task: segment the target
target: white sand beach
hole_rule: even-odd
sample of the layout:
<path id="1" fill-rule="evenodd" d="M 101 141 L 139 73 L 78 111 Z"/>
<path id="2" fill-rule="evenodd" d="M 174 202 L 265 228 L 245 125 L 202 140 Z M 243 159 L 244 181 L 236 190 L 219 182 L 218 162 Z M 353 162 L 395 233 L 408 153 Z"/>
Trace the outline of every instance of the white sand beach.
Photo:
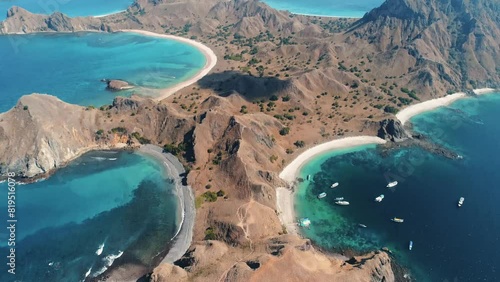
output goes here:
<path id="1" fill-rule="evenodd" d="M 468 97 L 465 93 L 459 92 L 440 98 L 438 98 L 422 102 L 417 104 L 411 105 L 403 109 L 396 114 L 396 118 L 398 118 L 403 125 L 414 116 L 424 112 L 428 111 L 444 106 L 446 106 L 459 99 Z M 492 93 L 498 90 L 491 88 L 482 88 L 473 90 L 476 95 L 480 95 Z"/>
<path id="2" fill-rule="evenodd" d="M 286 181 L 292 186 L 301 167 L 314 157 L 333 150 L 358 146 L 372 144 L 385 144 L 387 141 L 375 136 L 358 136 L 354 137 L 348 137 L 327 142 L 308 149 L 302 153 L 283 169 L 279 176 L 282 179 Z M 282 224 L 286 227 L 288 233 L 294 234 L 298 234 L 298 230 L 296 224 L 296 219 L 294 209 L 294 191 L 295 187 L 280 187 L 276 189 L 277 207 L 278 215 Z"/>
<path id="3" fill-rule="evenodd" d="M 494 92 L 497 92 L 497 89 L 489 88 L 483 88 L 479 89 L 476 89 L 472 91 L 477 95 L 490 94 Z"/>
<path id="4" fill-rule="evenodd" d="M 155 96 L 155 100 L 160 101 L 168 97 L 174 93 L 196 82 L 202 78 L 210 72 L 217 62 L 217 57 L 213 51 L 205 45 L 199 42 L 189 39 L 177 36 L 156 33 L 148 31 L 140 30 L 119 30 L 119 32 L 130 32 L 137 33 L 143 35 L 174 40 L 185 43 L 189 44 L 195 47 L 205 56 L 206 60 L 205 66 L 194 76 L 187 80 L 168 88 L 162 89 L 160 92 L 160 96 L 156 97 Z"/>
<path id="5" fill-rule="evenodd" d="M 409 106 L 400 111 L 396 114 L 396 118 L 400 120 L 403 125 L 412 117 L 421 113 L 441 107 L 446 106 L 459 99 L 467 97 L 465 93 L 459 92 L 461 93 L 457 93 L 445 96 L 445 97 L 433 99 Z"/>
<path id="6" fill-rule="evenodd" d="M 373 136 L 356 136 L 354 137 L 348 137 L 331 141 L 324 143 L 318 145 L 306 150 L 285 167 L 279 175 L 280 178 L 290 183 L 295 181 L 296 176 L 302 166 L 308 161 L 312 158 L 323 153 L 337 149 L 353 147 L 362 145 L 373 144 L 385 144 L 386 140 Z"/>

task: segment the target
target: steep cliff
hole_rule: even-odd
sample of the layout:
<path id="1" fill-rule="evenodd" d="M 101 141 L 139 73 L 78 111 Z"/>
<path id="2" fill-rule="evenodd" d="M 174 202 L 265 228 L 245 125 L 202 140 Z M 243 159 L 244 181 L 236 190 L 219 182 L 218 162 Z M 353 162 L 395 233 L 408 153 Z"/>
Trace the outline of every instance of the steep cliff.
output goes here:
<path id="1" fill-rule="evenodd" d="M 94 135 L 97 130 L 96 119 L 96 113 L 87 111 L 82 107 L 67 104 L 51 96 L 37 94 L 22 97 L 14 108 L 8 112 L 0 114 L 0 156 L 2 154 L 0 171 L 3 172 L 8 169 L 26 177 L 47 173 L 89 149 L 99 147 Z"/>
<path id="2" fill-rule="evenodd" d="M 32 94 L 21 98 L 15 107 L 8 112 L 0 114 L 0 172 L 13 171 L 24 177 L 40 176 L 49 173 L 85 152 L 92 149 L 101 149 L 122 146 L 126 143 L 138 142 L 130 135 L 135 132 L 135 136 L 148 136 L 149 140 L 155 141 L 159 139 L 171 142 L 179 142 L 194 125 L 194 121 L 179 115 L 173 110 L 163 105 L 158 105 L 151 100 L 138 98 L 132 99 L 117 97 L 111 106 L 98 109 L 67 104 L 53 96 L 41 94 Z M 142 125 L 149 124 L 148 128 Z"/>

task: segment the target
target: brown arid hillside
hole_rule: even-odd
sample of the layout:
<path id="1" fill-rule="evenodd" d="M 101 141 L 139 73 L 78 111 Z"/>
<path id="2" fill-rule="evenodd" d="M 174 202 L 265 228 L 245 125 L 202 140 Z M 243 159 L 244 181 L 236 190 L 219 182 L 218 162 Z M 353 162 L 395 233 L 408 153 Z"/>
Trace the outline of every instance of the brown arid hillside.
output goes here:
<path id="1" fill-rule="evenodd" d="M 308 147 L 343 136 L 375 135 L 397 110 L 413 103 L 476 87 L 500 87 L 499 4 L 493 0 L 389 0 L 359 20 L 299 16 L 275 10 L 260 2 L 252 0 L 219 1 L 139 0 L 125 12 L 101 18 L 70 18 L 58 13 L 49 16 L 32 14 L 20 8 L 10 9 L 8 19 L 0 25 L 1 33 L 112 31 L 123 29 L 140 29 L 192 38 L 212 48 L 218 57 L 217 65 L 209 74 L 195 84 L 180 91 L 159 103 L 140 97 L 114 99 L 114 104 L 97 109 L 68 105 L 52 97 L 38 95 L 23 97 L 15 108 L 0 116 L 0 170 L 19 169 L 29 177 L 52 171 L 86 150 L 149 142 L 163 146 L 177 155 L 189 170 L 187 178 L 196 195 L 197 214 L 192 247 L 176 265 L 162 265 L 155 269 L 150 277 L 152 281 L 406 281 L 388 252 L 380 251 L 351 258 L 354 254 L 346 251 L 345 256 L 327 254 L 312 246 L 310 241 L 286 233 L 277 216 L 275 187 L 284 185 L 277 175 L 287 163 Z M 203 193 L 223 190 L 225 195 L 214 202 L 206 202 Z M 27 138 L 22 127 L 31 133 Z M 72 118 L 65 118 L 68 112 L 73 113 Z M 53 108 L 59 111 L 39 110 Z"/>

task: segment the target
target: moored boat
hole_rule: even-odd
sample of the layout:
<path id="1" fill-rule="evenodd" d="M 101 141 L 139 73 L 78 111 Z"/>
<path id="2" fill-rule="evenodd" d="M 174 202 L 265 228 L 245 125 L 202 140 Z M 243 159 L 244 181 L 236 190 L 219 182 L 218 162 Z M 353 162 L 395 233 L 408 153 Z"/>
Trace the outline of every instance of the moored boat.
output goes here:
<path id="1" fill-rule="evenodd" d="M 375 198 L 376 203 L 377 202 L 381 202 L 384 198 L 385 197 L 383 194 Z"/>
<path id="2" fill-rule="evenodd" d="M 339 205 L 346 206 L 350 204 L 348 201 L 336 201 L 335 204 Z"/>
<path id="3" fill-rule="evenodd" d="M 410 241 L 409 244 L 409 249 L 411 252 L 413 245 L 413 241 Z"/>
<path id="4" fill-rule="evenodd" d="M 311 175 L 307 175 L 307 180 L 309 181 L 311 179 Z"/>
<path id="5" fill-rule="evenodd" d="M 403 223 L 404 221 L 404 219 L 399 218 L 395 217 L 390 220 L 397 223 Z"/>
<path id="6" fill-rule="evenodd" d="M 463 205 L 464 201 L 464 197 L 461 197 L 458 202 L 458 207 L 461 207 Z"/>
<path id="7" fill-rule="evenodd" d="M 399 184 L 398 183 L 397 181 L 396 181 L 392 181 L 394 182 L 387 183 L 389 184 L 385 187 L 390 188 L 394 187 Z"/>
<path id="8" fill-rule="evenodd" d="M 337 182 L 335 183 L 333 183 L 330 188 L 334 188 L 338 186 L 340 184 Z"/>
<path id="9" fill-rule="evenodd" d="M 344 197 L 339 197 L 335 198 L 335 201 L 340 201 L 344 200 Z"/>
<path id="10" fill-rule="evenodd" d="M 326 197 L 327 194 L 324 192 L 323 192 L 319 194 L 318 197 L 320 199 Z"/>

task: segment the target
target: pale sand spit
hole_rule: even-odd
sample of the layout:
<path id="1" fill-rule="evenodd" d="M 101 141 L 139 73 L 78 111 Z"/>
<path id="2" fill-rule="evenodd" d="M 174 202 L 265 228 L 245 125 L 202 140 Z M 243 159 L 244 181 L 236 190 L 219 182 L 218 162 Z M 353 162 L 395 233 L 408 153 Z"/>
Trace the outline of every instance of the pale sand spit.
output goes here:
<path id="1" fill-rule="evenodd" d="M 446 106 L 459 99 L 468 97 L 464 92 L 458 92 L 447 96 L 426 101 L 413 105 L 407 107 L 400 111 L 396 114 L 396 118 L 398 118 L 403 125 L 414 116 L 422 113 L 428 111 L 444 106 Z M 497 91 L 492 88 L 482 88 L 473 90 L 473 92 L 477 95 L 487 94 L 492 93 Z"/>

